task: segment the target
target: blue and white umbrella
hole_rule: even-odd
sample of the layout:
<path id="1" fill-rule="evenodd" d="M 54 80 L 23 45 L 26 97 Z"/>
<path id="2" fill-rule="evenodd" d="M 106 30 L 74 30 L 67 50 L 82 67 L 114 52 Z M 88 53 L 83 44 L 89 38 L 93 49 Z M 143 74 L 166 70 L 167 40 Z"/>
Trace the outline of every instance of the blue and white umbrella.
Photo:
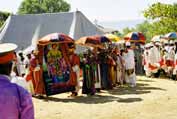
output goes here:
<path id="1" fill-rule="evenodd" d="M 177 33 L 175 32 L 171 32 L 165 35 L 165 37 L 169 39 L 177 39 Z"/>

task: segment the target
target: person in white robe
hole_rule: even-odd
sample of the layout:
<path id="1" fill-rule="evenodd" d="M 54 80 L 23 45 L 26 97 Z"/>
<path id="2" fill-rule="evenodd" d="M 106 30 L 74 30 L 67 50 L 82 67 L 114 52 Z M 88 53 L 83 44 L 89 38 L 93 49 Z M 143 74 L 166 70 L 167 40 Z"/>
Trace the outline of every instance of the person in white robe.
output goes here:
<path id="1" fill-rule="evenodd" d="M 150 77 L 151 75 L 150 69 L 148 68 L 149 60 L 149 52 L 153 45 L 150 43 L 149 43 L 145 45 L 144 56 L 143 55 L 144 59 L 144 63 L 143 61 L 144 65 L 144 68 L 146 76 Z"/>
<path id="2" fill-rule="evenodd" d="M 177 52 L 175 53 L 174 64 L 173 75 L 172 79 L 175 80 L 177 80 Z"/>
<path id="3" fill-rule="evenodd" d="M 124 57 L 125 63 L 126 76 L 125 74 L 126 81 L 128 84 L 129 82 L 131 87 L 135 87 L 136 85 L 136 81 L 135 66 L 135 57 L 133 49 L 131 49 L 131 46 L 130 42 L 126 42 L 127 51 Z"/>
<path id="4" fill-rule="evenodd" d="M 17 69 L 19 76 L 23 77 L 25 74 L 25 70 L 26 72 L 25 67 L 25 58 L 23 54 L 23 52 L 19 51 L 17 57 Z"/>
<path id="5" fill-rule="evenodd" d="M 167 73 L 170 78 L 172 76 L 172 74 L 174 67 L 175 53 L 174 41 L 173 43 L 172 39 L 169 43 L 169 47 L 167 53 L 168 53 L 167 56 Z"/>
<path id="6" fill-rule="evenodd" d="M 168 71 L 168 69 L 166 63 L 168 55 L 168 53 L 169 45 L 168 40 L 164 40 L 162 46 L 161 53 L 161 57 L 163 61 L 162 63 L 161 61 L 161 68 L 164 72 L 165 73 L 169 72 Z"/>
<path id="7" fill-rule="evenodd" d="M 174 64 L 173 74 L 172 78 L 173 80 L 177 80 L 177 41 L 174 41 L 174 45 L 175 43 L 174 47 L 175 51 Z"/>
<path id="8" fill-rule="evenodd" d="M 153 42 L 153 46 L 149 51 L 149 62 L 148 67 L 151 73 L 152 73 L 156 75 L 155 77 L 158 77 L 159 75 L 160 63 L 161 59 L 160 48 L 160 42 Z"/>

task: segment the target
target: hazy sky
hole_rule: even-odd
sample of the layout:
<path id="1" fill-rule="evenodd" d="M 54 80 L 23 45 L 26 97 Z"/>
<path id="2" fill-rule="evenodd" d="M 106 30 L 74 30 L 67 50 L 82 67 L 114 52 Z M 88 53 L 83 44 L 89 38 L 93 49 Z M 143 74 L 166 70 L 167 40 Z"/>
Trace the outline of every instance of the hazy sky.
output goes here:
<path id="1" fill-rule="evenodd" d="M 152 4 L 156 2 L 171 3 L 177 2 L 177 0 L 65 0 L 68 1 L 71 5 L 71 11 L 75 11 L 77 9 L 81 11 L 91 20 L 97 19 L 99 21 L 115 21 L 119 20 L 138 19 L 143 19 L 142 11 Z M 23 0 L 0 0 L 0 10 L 5 11 L 9 11 L 15 13 L 16 13 L 17 10 L 20 4 Z"/>

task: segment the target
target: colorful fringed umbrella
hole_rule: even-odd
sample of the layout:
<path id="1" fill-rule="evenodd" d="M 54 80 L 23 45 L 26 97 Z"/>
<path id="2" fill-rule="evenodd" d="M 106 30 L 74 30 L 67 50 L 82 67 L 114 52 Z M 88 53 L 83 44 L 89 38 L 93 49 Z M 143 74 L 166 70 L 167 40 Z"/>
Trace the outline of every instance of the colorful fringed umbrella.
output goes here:
<path id="1" fill-rule="evenodd" d="M 131 32 L 127 34 L 124 38 L 124 40 L 132 42 L 143 43 L 144 44 L 146 40 L 145 36 L 140 32 Z"/>
<path id="2" fill-rule="evenodd" d="M 177 32 L 171 32 L 167 34 L 164 36 L 168 39 L 177 39 Z"/>
<path id="3" fill-rule="evenodd" d="M 111 40 L 113 42 L 117 42 L 121 39 L 119 37 L 113 34 L 105 34 L 105 36 Z"/>
<path id="4" fill-rule="evenodd" d="M 74 43 L 74 40 L 67 35 L 62 33 L 51 33 L 53 34 L 49 34 L 45 36 L 38 40 L 38 44 L 43 45 L 45 45 L 51 43 Z"/>
<path id="5" fill-rule="evenodd" d="M 102 44 L 102 43 L 111 42 L 107 37 L 103 36 L 86 36 L 88 37 L 83 37 L 75 41 L 75 44 L 88 46 L 99 47 L 103 47 Z"/>

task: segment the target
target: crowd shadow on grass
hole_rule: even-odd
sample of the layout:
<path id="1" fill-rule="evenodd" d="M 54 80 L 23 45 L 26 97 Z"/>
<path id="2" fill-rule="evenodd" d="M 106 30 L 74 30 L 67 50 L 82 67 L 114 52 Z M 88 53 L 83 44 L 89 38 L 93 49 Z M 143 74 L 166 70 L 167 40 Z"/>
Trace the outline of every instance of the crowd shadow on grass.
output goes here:
<path id="1" fill-rule="evenodd" d="M 116 89 L 112 90 L 110 90 L 107 92 L 113 95 L 121 95 L 134 94 L 138 94 L 136 95 L 151 93 L 151 91 L 155 90 L 166 91 L 166 89 L 161 89 L 163 88 L 149 86 L 149 84 L 143 83 L 137 83 L 137 86 L 132 88 L 132 87 L 127 86 L 121 87 L 116 87 Z"/>
<path id="2" fill-rule="evenodd" d="M 100 104 L 116 101 L 122 103 L 126 103 L 139 102 L 143 100 L 140 98 L 123 98 L 112 96 L 95 95 L 94 95 L 92 96 L 83 97 L 85 96 L 79 96 L 75 98 L 62 98 L 52 97 L 48 97 L 45 99 L 43 100 L 46 101 L 59 102 L 68 103 L 75 102 L 73 103 L 77 103 L 92 104 Z"/>

